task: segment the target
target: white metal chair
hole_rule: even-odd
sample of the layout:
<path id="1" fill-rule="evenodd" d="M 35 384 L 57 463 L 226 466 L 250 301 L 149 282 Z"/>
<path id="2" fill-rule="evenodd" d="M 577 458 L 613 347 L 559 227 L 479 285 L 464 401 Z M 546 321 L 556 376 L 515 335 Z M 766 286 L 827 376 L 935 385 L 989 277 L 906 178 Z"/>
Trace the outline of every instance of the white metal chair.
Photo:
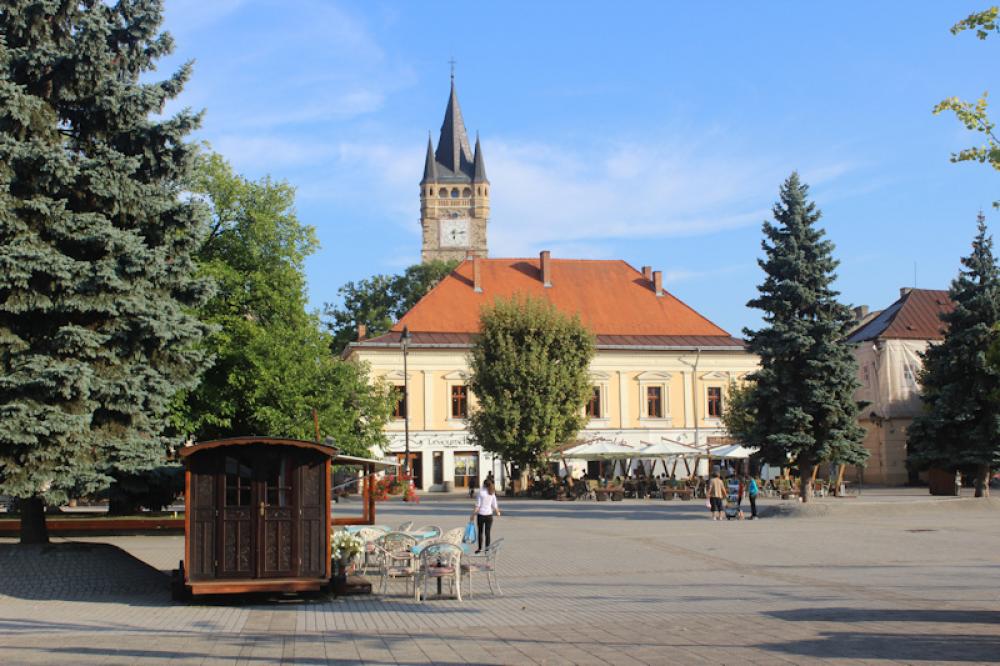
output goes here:
<path id="1" fill-rule="evenodd" d="M 407 521 L 400 524 L 394 531 L 399 532 L 408 532 L 414 525 L 413 521 Z"/>
<path id="2" fill-rule="evenodd" d="M 431 580 L 439 580 L 450 579 L 450 588 L 452 593 L 458 601 L 462 601 L 461 592 L 461 560 L 464 553 L 461 547 L 444 541 L 434 541 L 422 547 L 420 551 L 414 590 L 415 598 L 421 600 L 426 597 L 426 585 Z"/>
<path id="3" fill-rule="evenodd" d="M 444 533 L 439 539 L 457 546 L 461 546 L 464 536 L 465 528 L 458 527 L 450 530 Z"/>
<path id="4" fill-rule="evenodd" d="M 479 554 L 466 555 L 461 565 L 462 574 L 468 577 L 468 597 L 473 599 L 473 572 L 485 573 L 491 592 L 496 595 L 503 595 L 502 591 L 496 578 L 497 556 L 503 544 L 502 538 L 495 541 Z"/>
<path id="5" fill-rule="evenodd" d="M 440 527 L 433 525 L 426 525 L 408 530 L 408 531 L 416 535 L 420 535 L 423 540 L 434 539 L 439 538 L 442 532 Z"/>
<path id="6" fill-rule="evenodd" d="M 380 592 L 386 593 L 390 579 L 409 579 L 415 586 L 416 563 L 413 548 L 417 543 L 416 538 L 412 535 L 400 532 L 390 532 L 378 538 L 374 543 L 375 550 L 379 559 L 380 585 Z"/>
<path id="7" fill-rule="evenodd" d="M 375 541 L 386 533 L 382 530 L 371 527 L 362 527 L 354 533 L 364 541 L 364 548 L 361 560 L 362 573 L 368 574 L 369 569 L 373 568 L 378 569 L 380 565 L 380 557 L 375 545 Z"/>

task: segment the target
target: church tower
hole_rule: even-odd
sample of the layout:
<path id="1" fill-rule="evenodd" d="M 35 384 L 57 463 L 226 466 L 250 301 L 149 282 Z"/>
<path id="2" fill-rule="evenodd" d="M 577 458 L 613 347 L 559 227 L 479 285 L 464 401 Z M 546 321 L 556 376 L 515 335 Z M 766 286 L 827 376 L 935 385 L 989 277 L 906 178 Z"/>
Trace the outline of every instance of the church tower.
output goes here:
<path id="1" fill-rule="evenodd" d="M 458 101 L 452 74 L 450 94 L 436 151 L 429 135 L 423 176 L 420 185 L 422 240 L 421 261 L 464 259 L 470 255 L 480 257 L 487 257 L 487 227 L 489 215 L 489 182 L 486 176 L 485 163 L 478 136 L 472 152 Z"/>

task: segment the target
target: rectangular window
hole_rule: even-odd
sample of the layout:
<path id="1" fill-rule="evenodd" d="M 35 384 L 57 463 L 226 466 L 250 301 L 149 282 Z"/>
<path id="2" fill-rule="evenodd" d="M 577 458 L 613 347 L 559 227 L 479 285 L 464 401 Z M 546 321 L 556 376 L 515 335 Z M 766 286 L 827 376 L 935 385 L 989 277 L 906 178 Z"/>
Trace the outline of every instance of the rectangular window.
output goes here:
<path id="1" fill-rule="evenodd" d="M 647 410 L 646 415 L 650 418 L 663 418 L 662 387 L 658 386 L 649 386 L 646 390 Z"/>
<path id="2" fill-rule="evenodd" d="M 586 406 L 586 415 L 590 418 L 602 418 L 601 399 L 601 390 L 600 386 L 594 386 L 593 389 L 592 394 Z"/>
<path id="3" fill-rule="evenodd" d="M 395 392 L 395 400 L 393 412 L 393 418 L 400 419 L 406 418 L 407 411 L 406 396 L 405 390 L 403 386 L 394 386 L 393 388 Z"/>
<path id="4" fill-rule="evenodd" d="M 707 394 L 708 401 L 707 408 L 707 416 L 711 418 L 721 418 L 722 414 L 722 391 L 721 387 L 707 387 Z"/>
<path id="5" fill-rule="evenodd" d="M 467 418 L 468 410 L 468 387 L 464 385 L 455 385 L 451 387 L 451 418 L 456 419 L 463 419 Z"/>

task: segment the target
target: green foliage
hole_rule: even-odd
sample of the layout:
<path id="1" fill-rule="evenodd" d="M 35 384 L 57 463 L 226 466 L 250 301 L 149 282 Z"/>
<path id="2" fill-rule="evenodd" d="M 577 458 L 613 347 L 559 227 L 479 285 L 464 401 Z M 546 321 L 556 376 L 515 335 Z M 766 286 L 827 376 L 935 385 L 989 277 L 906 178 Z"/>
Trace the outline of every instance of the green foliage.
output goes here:
<path id="1" fill-rule="evenodd" d="M 977 146 L 973 146 L 952 154 L 951 161 L 956 162 L 972 161 L 989 164 L 993 169 L 1000 170 L 1000 142 L 995 131 L 995 124 L 990 118 L 988 112 L 988 92 L 984 92 L 980 98 L 974 102 L 968 102 L 956 97 L 950 97 L 938 103 L 932 111 L 936 115 L 948 110 L 953 112 L 966 129 L 983 134 L 984 144 Z M 975 30 L 977 37 L 981 40 L 985 40 L 989 34 L 998 32 L 997 19 L 1000 8 L 992 7 L 984 11 L 975 13 L 951 27 L 951 32 L 956 35 L 967 30 Z M 996 201 L 993 206 L 1000 207 L 1000 201 Z"/>
<path id="2" fill-rule="evenodd" d="M 805 469 L 823 460 L 861 465 L 869 455 L 861 443 L 864 433 L 857 421 L 859 407 L 853 396 L 857 386 L 857 366 L 851 349 L 841 342 L 853 321 L 849 308 L 837 301 L 838 293 L 832 289 L 837 261 L 832 258 L 833 245 L 815 225 L 821 216 L 814 203 L 807 200 L 808 188 L 795 173 L 781 186 L 779 202 L 773 208 L 775 224 L 763 223 L 765 257 L 757 262 L 767 275 L 758 289 L 760 295 L 747 304 L 764 312 L 765 326 L 758 331 L 745 330 L 750 350 L 760 357 L 761 368 L 748 377 L 754 383 L 746 409 L 755 416 L 746 439 L 750 445 L 759 446 L 766 462 L 786 465 L 789 457 Z"/>
<path id="3" fill-rule="evenodd" d="M 971 254 L 961 260 L 963 268 L 951 285 L 949 293 L 956 309 L 941 318 L 949 326 L 943 342 L 926 350 L 921 376 L 923 411 L 913 422 L 908 431 L 909 461 L 919 469 L 931 466 L 952 469 L 965 465 L 1000 465 L 1000 370 L 998 350 L 1000 339 L 996 324 L 1000 319 L 1000 273 L 992 249 L 992 238 L 988 236 L 984 217 L 980 216 Z"/>
<path id="4" fill-rule="evenodd" d="M 317 314 L 308 313 L 303 260 L 318 247 L 313 228 L 300 224 L 294 213 L 294 187 L 266 178 L 252 182 L 241 177 L 217 154 L 202 155 L 193 190 L 210 204 L 212 214 L 199 253 L 200 271 L 218 284 L 216 295 L 202 308 L 202 318 L 215 327 L 207 345 L 215 361 L 199 387 L 180 400 L 175 414 L 178 427 L 198 439 L 254 434 L 314 439 L 312 409 L 317 409 L 322 435 L 331 436 L 344 452 L 367 456 L 371 447 L 384 442 L 383 428 L 391 409 L 389 388 L 381 383 L 370 383 L 367 366 L 335 359 L 330 352 L 331 337 L 323 331 Z"/>
<path id="5" fill-rule="evenodd" d="M 481 331 L 470 354 L 471 388 L 480 403 L 470 415 L 469 429 L 472 439 L 484 448 L 523 468 L 536 464 L 542 456 L 559 445 L 572 441 L 584 423 L 583 407 L 592 391 L 588 368 L 595 352 L 594 337 L 577 318 L 562 314 L 546 301 L 515 297 L 509 301 L 499 300 L 481 314 Z"/>
<path id="6" fill-rule="evenodd" d="M 454 270 L 459 261 L 434 261 L 411 266 L 400 275 L 376 275 L 358 282 L 349 282 L 337 290 L 343 301 L 341 307 L 326 304 L 324 315 L 333 320 L 326 323 L 333 335 L 333 351 L 338 354 L 351 342 L 356 340 L 358 324 L 366 325 L 369 337 L 374 337 L 388 332 L 394 322 L 400 318 L 442 279 Z"/>
<path id="7" fill-rule="evenodd" d="M 723 412 L 722 418 L 727 434 L 741 442 L 747 441 L 752 435 L 752 430 L 756 417 L 752 402 L 754 386 L 753 382 L 733 382 L 728 385 L 725 402 L 726 408 Z"/>
<path id="8" fill-rule="evenodd" d="M 997 20 L 1000 9 L 995 6 L 983 11 L 970 14 L 967 18 L 955 24 L 950 30 L 954 36 L 966 30 L 970 30 L 975 29 L 977 38 L 984 41 L 991 32 L 998 32 Z"/>
<path id="9" fill-rule="evenodd" d="M 203 206 L 183 196 L 195 151 L 185 140 L 200 118 L 188 111 L 157 120 L 167 102 L 179 94 L 191 71 L 187 64 L 162 82 L 148 79 L 158 59 L 172 51 L 172 39 L 160 30 L 161 2 L 148 0 L 115 3 L 8 0 L 0 11 L 0 493 L 53 503 L 106 486 L 113 474 L 126 474 L 160 465 L 169 443 L 164 431 L 175 392 L 195 384 L 205 362 L 198 344 L 205 331 L 192 312 L 207 295 L 207 283 L 195 275 L 193 260 L 204 218 Z"/>

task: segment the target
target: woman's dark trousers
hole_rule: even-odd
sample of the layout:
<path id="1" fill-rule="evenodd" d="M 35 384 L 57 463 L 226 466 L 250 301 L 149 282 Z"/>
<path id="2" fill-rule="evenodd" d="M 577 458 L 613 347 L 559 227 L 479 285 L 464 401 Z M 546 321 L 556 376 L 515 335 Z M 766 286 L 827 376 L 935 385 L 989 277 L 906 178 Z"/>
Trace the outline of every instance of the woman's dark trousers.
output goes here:
<path id="1" fill-rule="evenodd" d="M 477 514 L 478 538 L 478 550 L 483 550 L 484 546 L 484 533 L 485 535 L 485 548 L 490 547 L 491 537 L 491 528 L 493 520 L 493 515 L 486 516 Z"/>

